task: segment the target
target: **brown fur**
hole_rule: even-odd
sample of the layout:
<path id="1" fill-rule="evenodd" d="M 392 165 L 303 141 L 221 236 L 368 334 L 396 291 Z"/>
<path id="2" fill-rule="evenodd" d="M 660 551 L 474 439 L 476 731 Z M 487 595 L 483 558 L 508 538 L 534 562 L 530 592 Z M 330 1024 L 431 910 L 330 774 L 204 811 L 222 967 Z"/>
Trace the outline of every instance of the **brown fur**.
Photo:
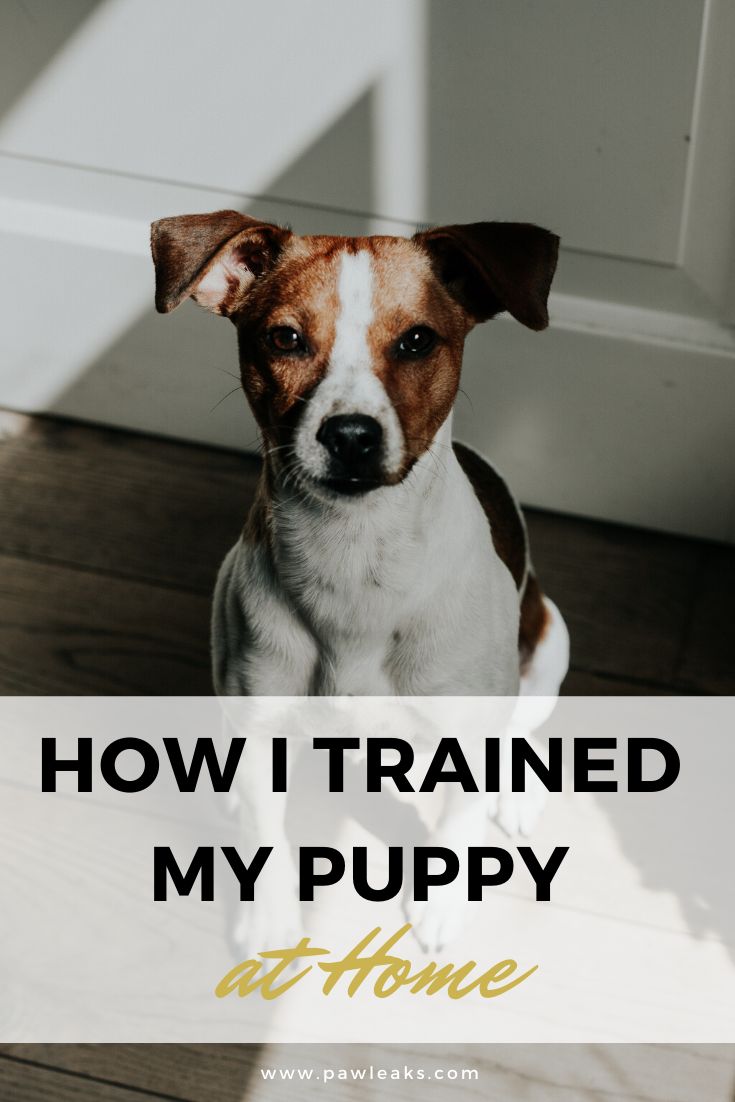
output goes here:
<path id="1" fill-rule="evenodd" d="M 151 229 L 151 248 L 156 274 L 156 309 L 162 313 L 169 313 L 191 294 L 196 300 L 196 287 L 226 249 L 230 251 L 244 271 L 258 276 L 274 261 L 279 249 L 291 234 L 280 227 L 264 223 L 235 211 L 226 210 L 208 214 L 188 215 L 161 219 L 153 223 Z M 229 315 L 240 290 L 240 282 L 232 276 L 227 296 L 211 309 L 220 314 Z"/>
<path id="2" fill-rule="evenodd" d="M 234 309 L 232 319 L 238 330 L 241 375 L 244 389 L 268 446 L 276 446 L 286 444 L 302 401 L 326 374 L 334 336 L 335 320 L 339 307 L 336 280 L 335 238 L 294 238 L 284 250 L 277 268 L 256 282 L 250 291 Z M 263 343 L 263 331 L 277 326 L 291 326 L 303 334 L 309 343 L 311 354 L 307 356 L 279 355 Z"/>
<path id="3" fill-rule="evenodd" d="M 547 299 L 557 263 L 559 238 L 551 232 L 527 223 L 482 222 L 469 224 L 438 227 L 416 235 L 414 239 L 422 244 L 432 255 L 439 278 L 453 289 L 455 295 L 476 321 L 484 321 L 505 310 L 524 325 L 534 330 L 543 330 L 548 324 Z"/>
<path id="4" fill-rule="evenodd" d="M 541 590 L 534 574 L 527 571 L 528 551 L 526 530 L 520 510 L 503 479 L 487 461 L 465 445 L 455 442 L 454 447 L 455 453 L 477 496 L 488 519 L 495 550 L 510 572 L 522 597 L 521 601 L 519 635 L 519 647 L 522 669 L 527 665 L 546 629 L 548 619 Z"/>
<path id="5" fill-rule="evenodd" d="M 525 587 L 521 604 L 519 634 L 519 648 L 522 672 L 527 667 L 539 643 L 543 638 L 549 625 L 549 615 L 543 600 L 543 594 L 534 573 L 530 573 Z"/>
<path id="6" fill-rule="evenodd" d="M 497 553 L 509 570 L 518 590 L 522 588 L 526 574 L 528 550 L 526 532 L 520 511 L 505 482 L 495 469 L 483 458 L 465 445 L 455 441 L 454 451 L 478 498 L 489 521 L 493 543 Z"/>
<path id="7" fill-rule="evenodd" d="M 436 277 L 426 252 L 413 242 L 392 238 L 372 238 L 373 268 L 375 276 L 375 318 L 368 335 L 378 375 L 400 420 L 406 443 L 406 453 L 401 478 L 427 449 L 452 408 L 459 384 L 464 340 L 472 325 L 466 314 Z M 396 339 L 414 325 L 427 325 L 439 335 L 438 344 L 428 357 L 412 362 L 396 360 L 393 350 Z"/>

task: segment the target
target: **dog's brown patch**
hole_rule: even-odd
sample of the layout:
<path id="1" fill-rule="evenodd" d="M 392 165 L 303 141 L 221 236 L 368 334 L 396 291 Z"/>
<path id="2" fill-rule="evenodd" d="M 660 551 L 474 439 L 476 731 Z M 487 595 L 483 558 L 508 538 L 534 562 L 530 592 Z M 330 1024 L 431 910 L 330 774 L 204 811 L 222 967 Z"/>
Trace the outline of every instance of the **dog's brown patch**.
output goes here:
<path id="1" fill-rule="evenodd" d="M 478 223 L 437 227 L 417 234 L 414 239 L 431 254 L 439 276 L 476 321 L 484 321 L 505 310 L 523 324 L 534 330 L 545 329 L 548 323 L 547 301 L 558 258 L 559 238 L 554 234 L 533 224 L 521 223 L 483 222 Z"/>
<path id="2" fill-rule="evenodd" d="M 539 584 L 533 572 L 527 572 L 528 551 L 526 530 L 520 510 L 503 479 L 489 463 L 467 446 L 454 442 L 455 453 L 479 500 L 488 519 L 494 548 L 510 572 L 517 587 L 522 593 L 519 630 L 519 648 L 522 670 L 527 666 L 548 625 L 548 615 Z"/>
<path id="3" fill-rule="evenodd" d="M 330 237 L 301 237 L 292 239 L 284 250 L 277 267 L 257 281 L 238 305 L 231 318 L 237 326 L 242 382 L 257 421 L 266 438 L 266 446 L 282 446 L 286 443 L 303 401 L 322 379 L 328 370 L 339 306 L 337 286 L 339 255 L 347 239 Z M 279 356 L 264 345 L 263 332 L 279 326 L 291 326 L 303 335 L 308 343 L 308 354 Z"/>
<path id="4" fill-rule="evenodd" d="M 363 242 L 371 250 L 374 285 L 373 297 L 374 317 L 367 334 L 375 372 L 384 386 L 401 424 L 405 443 L 404 463 L 400 478 L 430 446 L 438 430 L 447 418 L 454 402 L 459 384 L 464 340 L 471 325 L 466 313 L 451 296 L 436 276 L 427 253 L 413 242 L 398 238 L 372 237 Z M 396 359 L 395 344 L 400 336 L 413 326 L 427 326 L 439 335 L 436 346 L 429 355 L 414 362 Z"/>
<path id="5" fill-rule="evenodd" d="M 478 498 L 489 521 L 493 543 L 498 555 L 508 568 L 518 589 L 522 587 L 526 573 L 528 548 L 525 527 L 519 508 L 502 477 L 486 460 L 465 445 L 454 442 L 454 451 Z"/>
<path id="6" fill-rule="evenodd" d="M 190 295 L 202 305 L 221 315 L 229 316 L 245 287 L 272 265 L 284 243 L 292 236 L 290 231 L 275 225 L 262 222 L 232 210 L 224 210 L 208 214 L 187 215 L 160 219 L 151 225 L 151 246 L 156 276 L 156 309 L 162 313 L 169 313 Z M 199 293 L 207 276 L 215 270 L 219 272 L 219 293 Z"/>
<path id="7" fill-rule="evenodd" d="M 547 608 L 543 600 L 543 594 L 534 573 L 529 573 L 523 595 L 520 612 L 519 641 L 519 649 L 521 664 L 521 673 L 527 668 L 539 643 L 543 638 L 549 626 L 550 618 Z"/>

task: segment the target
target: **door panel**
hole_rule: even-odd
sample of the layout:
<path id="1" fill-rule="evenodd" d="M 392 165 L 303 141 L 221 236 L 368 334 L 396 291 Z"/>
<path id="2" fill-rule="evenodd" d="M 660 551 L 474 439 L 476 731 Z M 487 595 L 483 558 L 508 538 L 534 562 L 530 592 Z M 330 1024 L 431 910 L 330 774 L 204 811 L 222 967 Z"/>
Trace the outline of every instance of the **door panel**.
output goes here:
<path id="1" fill-rule="evenodd" d="M 561 232 L 563 250 L 551 305 L 552 331 L 536 336 L 504 319 L 478 330 L 469 343 L 458 432 L 500 464 L 523 499 L 539 506 L 727 539 L 735 538 L 735 474 L 729 427 L 735 402 L 735 337 L 731 328 L 735 269 L 735 5 L 729 0 L 417 0 L 276 0 L 218 0 L 219 21 L 194 0 L 65 0 L 59 3 L 0 4 L 0 222 L 4 321 L 0 334 L 0 404 L 25 411 L 44 410 L 234 447 L 255 446 L 255 428 L 229 374 L 236 368 L 231 327 L 188 306 L 166 320 L 154 315 L 147 226 L 159 216 L 233 206 L 306 232 L 412 233 L 416 221 L 533 220 Z"/>

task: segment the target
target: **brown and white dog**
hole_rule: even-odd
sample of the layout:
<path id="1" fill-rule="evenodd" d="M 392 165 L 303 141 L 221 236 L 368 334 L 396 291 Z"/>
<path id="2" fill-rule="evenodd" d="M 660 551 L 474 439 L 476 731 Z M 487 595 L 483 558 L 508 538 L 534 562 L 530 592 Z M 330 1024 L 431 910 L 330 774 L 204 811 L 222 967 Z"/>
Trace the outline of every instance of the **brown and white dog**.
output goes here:
<path id="1" fill-rule="evenodd" d="M 533 331 L 548 325 L 547 299 L 557 260 L 558 237 L 534 225 L 492 222 L 434 228 L 408 238 L 307 236 L 230 211 L 161 219 L 151 227 L 158 311 L 168 313 L 187 298 L 232 321 L 237 329 L 242 384 L 262 434 L 264 462 L 259 491 L 240 539 L 222 564 L 214 598 L 212 642 L 215 688 L 220 695 L 517 695 L 555 698 L 568 665 L 568 638 L 563 619 L 541 590 L 531 568 L 523 516 L 499 474 L 475 452 L 451 441 L 451 415 L 459 384 L 464 341 L 473 326 L 505 310 Z M 534 810 L 507 792 L 499 811 L 506 830 L 529 829 Z M 551 708 L 546 705 L 520 723 L 527 730 L 537 726 Z M 272 911 L 254 920 L 257 939 L 277 918 Z M 425 943 L 441 939 L 441 923 L 424 922 Z"/>

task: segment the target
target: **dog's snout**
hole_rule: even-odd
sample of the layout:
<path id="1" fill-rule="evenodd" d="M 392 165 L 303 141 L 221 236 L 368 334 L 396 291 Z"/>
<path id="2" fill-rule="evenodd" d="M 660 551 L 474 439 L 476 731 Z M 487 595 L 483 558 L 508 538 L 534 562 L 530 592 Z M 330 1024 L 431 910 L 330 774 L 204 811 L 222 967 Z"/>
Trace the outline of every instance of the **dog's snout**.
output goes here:
<path id="1" fill-rule="evenodd" d="M 383 431 L 380 424 L 375 418 L 360 414 L 333 415 L 324 421 L 317 432 L 317 439 L 326 449 L 332 458 L 337 460 L 347 468 L 358 466 L 375 459 L 381 448 L 383 437 Z"/>

